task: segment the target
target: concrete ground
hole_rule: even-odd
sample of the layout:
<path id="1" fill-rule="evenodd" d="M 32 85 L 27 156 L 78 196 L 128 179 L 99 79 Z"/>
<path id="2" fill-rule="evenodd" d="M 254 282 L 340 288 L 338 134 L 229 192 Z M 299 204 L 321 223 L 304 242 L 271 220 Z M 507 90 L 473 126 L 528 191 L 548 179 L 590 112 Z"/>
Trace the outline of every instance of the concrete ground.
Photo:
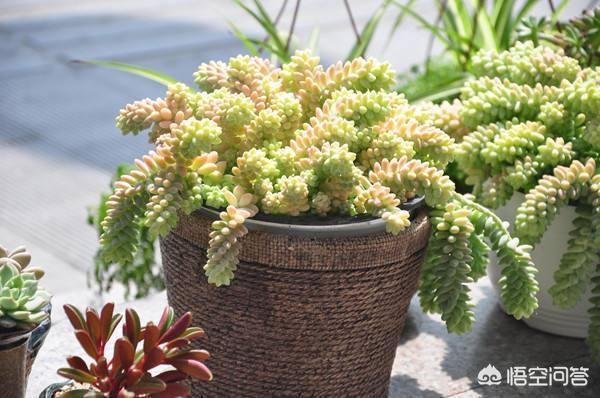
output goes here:
<path id="1" fill-rule="evenodd" d="M 33 371 L 28 396 L 34 398 L 45 385 L 58 379 L 54 372 L 73 343 L 59 305 L 69 302 L 82 306 L 108 300 L 123 301 L 120 291 L 101 297 L 85 284 L 97 243 L 95 231 L 86 225 L 86 207 L 96 204 L 99 193 L 107 189 L 110 176 L 118 163 L 130 161 L 149 149 L 144 137 L 122 137 L 114 126 L 114 118 L 121 106 L 136 99 L 163 95 L 163 87 L 140 78 L 112 71 L 72 64 L 73 59 L 108 59 L 137 64 L 165 72 L 191 84 L 191 75 L 199 63 L 213 59 L 226 59 L 245 50 L 228 30 L 227 20 L 233 21 L 247 33 L 258 33 L 258 28 L 229 0 L 200 1 L 120 0 L 1 0 L 0 6 L 0 175 L 3 189 L 0 198 L 0 243 L 10 248 L 25 243 L 34 255 L 34 261 L 48 270 L 44 283 L 55 295 L 54 328 Z M 438 319 L 423 314 L 414 302 L 403 343 L 399 345 L 389 397 L 433 397 L 600 396 L 600 369 L 593 366 L 592 386 L 585 389 L 482 387 L 475 384 L 478 371 L 490 362 L 500 369 L 512 366 L 592 366 L 584 342 L 536 332 L 499 312 L 488 281 L 476 285 L 478 322 L 473 333 L 461 337 L 448 335 Z M 352 44 L 352 34 L 341 0 L 304 0 L 302 4 L 297 25 L 298 36 L 306 38 L 316 23 L 321 27 L 320 53 L 325 63 L 343 57 Z M 400 28 L 387 52 L 382 50 L 396 12 L 385 15 L 383 25 L 370 54 L 390 60 L 399 71 L 422 61 L 428 36 L 411 21 Z M 352 0 L 351 4 L 359 27 L 363 25 L 380 1 Z M 135 304 L 145 316 L 166 301 L 160 293 Z M 425 15 L 433 19 L 435 10 L 428 1 L 420 1 L 418 8 Z M 588 4 L 587 0 L 571 1 L 567 14 L 572 15 Z M 279 2 L 266 0 L 269 10 L 275 11 Z M 289 14 L 280 26 L 289 26 Z M 540 3 L 539 10 L 544 12 L 547 6 Z"/>

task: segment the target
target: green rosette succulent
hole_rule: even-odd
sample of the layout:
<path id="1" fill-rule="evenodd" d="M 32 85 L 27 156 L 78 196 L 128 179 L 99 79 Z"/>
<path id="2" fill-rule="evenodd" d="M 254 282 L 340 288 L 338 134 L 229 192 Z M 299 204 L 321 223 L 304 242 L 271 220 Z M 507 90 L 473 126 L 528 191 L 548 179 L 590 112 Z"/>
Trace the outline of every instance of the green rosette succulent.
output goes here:
<path id="1" fill-rule="evenodd" d="M 44 274 L 40 268 L 28 267 L 32 256 L 21 246 L 10 253 L 0 245 L 0 334 L 3 329 L 9 330 L 22 329 L 31 329 L 48 317 L 45 307 L 49 304 L 51 296 L 48 292 L 38 286 L 38 281 Z"/>

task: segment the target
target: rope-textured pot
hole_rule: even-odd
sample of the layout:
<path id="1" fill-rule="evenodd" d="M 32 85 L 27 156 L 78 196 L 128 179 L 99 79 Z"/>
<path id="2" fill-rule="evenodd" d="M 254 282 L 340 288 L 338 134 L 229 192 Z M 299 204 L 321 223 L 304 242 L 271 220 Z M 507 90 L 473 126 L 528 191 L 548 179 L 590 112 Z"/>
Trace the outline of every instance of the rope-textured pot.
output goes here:
<path id="1" fill-rule="evenodd" d="M 258 228 L 248 219 L 249 234 L 241 240 L 240 263 L 230 287 L 216 287 L 208 284 L 203 271 L 212 218 L 198 213 L 182 217 L 177 228 L 160 241 L 169 302 L 178 313 L 193 311 L 195 324 L 204 328 L 208 337 L 199 343 L 212 354 L 208 364 L 214 375 L 213 382 L 193 384 L 193 396 L 212 398 L 319 397 L 338 397 L 385 398 L 387 394 L 392 364 L 410 300 L 417 288 L 420 267 L 430 231 L 425 209 L 416 209 L 410 228 L 397 236 L 385 233 L 382 219 L 360 223 L 317 228 L 323 233 L 309 234 L 311 227 L 273 224 Z"/>

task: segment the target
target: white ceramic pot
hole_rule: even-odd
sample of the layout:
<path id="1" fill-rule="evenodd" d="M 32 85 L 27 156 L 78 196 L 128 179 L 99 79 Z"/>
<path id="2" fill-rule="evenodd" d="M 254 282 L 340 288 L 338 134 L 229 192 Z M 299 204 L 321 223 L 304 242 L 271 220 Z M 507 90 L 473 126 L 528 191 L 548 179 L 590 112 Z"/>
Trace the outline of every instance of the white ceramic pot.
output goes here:
<path id="1" fill-rule="evenodd" d="M 539 244 L 537 244 L 532 254 L 532 258 L 538 269 L 537 279 L 539 283 L 539 290 L 538 295 L 539 307 L 533 315 L 523 321 L 530 327 L 547 332 L 564 336 L 580 338 L 587 338 L 590 316 L 587 311 L 590 307 L 589 300 L 591 296 L 590 288 L 582 297 L 581 301 L 573 308 L 565 309 L 555 306 L 548 290 L 554 283 L 554 273 L 558 268 L 560 258 L 567 248 L 568 234 L 572 227 L 572 222 L 576 215 L 574 206 L 566 206 L 560 210 Z M 496 214 L 505 221 L 514 222 L 517 209 L 524 200 L 526 195 L 517 192 L 506 205 L 496 210 Z M 498 283 L 500 276 L 500 268 L 497 264 L 495 256 L 491 255 L 488 271 L 488 275 L 499 297 L 500 289 Z"/>

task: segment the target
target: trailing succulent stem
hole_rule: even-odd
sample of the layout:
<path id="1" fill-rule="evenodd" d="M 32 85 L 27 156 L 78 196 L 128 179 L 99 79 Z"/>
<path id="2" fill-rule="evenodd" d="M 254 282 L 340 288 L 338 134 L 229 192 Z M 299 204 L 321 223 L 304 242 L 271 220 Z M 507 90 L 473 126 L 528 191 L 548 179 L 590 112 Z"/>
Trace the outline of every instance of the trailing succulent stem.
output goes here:
<path id="1" fill-rule="evenodd" d="M 104 245 L 98 249 L 94 258 L 94 268 L 91 273 L 91 282 L 102 291 L 109 291 L 115 281 L 125 285 L 125 296 L 129 297 L 133 292 L 136 298 L 144 297 L 154 290 L 164 290 L 164 283 L 161 265 L 157 263 L 155 254 L 156 244 L 156 239 L 145 225 L 140 225 L 137 248 L 131 262 L 115 264 L 104 255 Z M 109 194 L 102 194 L 96 208 L 88 209 L 88 224 L 94 226 L 99 236 L 104 232 L 101 223 L 107 215 Z M 113 179 L 113 183 L 132 170 L 126 165 L 120 165 Z"/>
<path id="2" fill-rule="evenodd" d="M 452 180 L 443 171 L 456 157 L 456 144 L 464 140 L 477 144 L 469 135 L 464 102 L 410 105 L 403 96 L 391 90 L 394 74 L 387 63 L 361 58 L 324 68 L 309 51 L 298 51 L 280 68 L 263 59 L 245 56 L 201 65 L 193 77 L 203 92 L 196 92 L 180 84 L 170 86 L 164 100 L 145 100 L 127 106 L 117 118 L 117 125 L 126 134 L 147 130 L 155 149 L 135 162 L 134 168 L 115 182 L 113 193 L 108 200 L 101 239 L 106 260 L 131 264 L 138 248 L 141 231 L 145 228 L 152 236 L 163 236 L 176 227 L 181 216 L 204 206 L 221 209 L 219 219 L 213 223 L 204 269 L 210 284 L 229 285 L 233 279 L 240 249 L 240 239 L 247 231 L 244 222 L 258 212 L 299 216 L 310 213 L 322 216 L 368 214 L 385 219 L 387 232 L 398 235 L 410 225 L 410 214 L 399 206 L 417 196 L 422 196 L 433 210 L 437 228 L 433 235 L 421 290 L 424 306 L 428 309 L 441 312 L 451 331 L 465 332 L 470 329 L 473 317 L 468 300 L 468 283 L 483 275 L 487 259 L 487 239 L 500 256 L 505 269 L 503 283 L 510 310 L 516 317 L 527 316 L 535 307 L 534 284 L 527 247 L 518 245 L 509 235 L 502 223 L 470 200 L 457 194 Z M 515 124 L 512 138 L 505 143 L 524 152 L 532 147 L 527 140 L 545 141 L 546 132 L 541 124 Z M 494 157 L 490 151 L 486 158 L 497 164 L 515 160 L 509 149 L 500 157 Z M 476 98 L 485 90 L 473 85 L 471 97 Z M 482 114 L 482 118 L 494 120 L 495 116 Z M 526 286 L 518 292 L 514 286 Z"/>
<path id="3" fill-rule="evenodd" d="M 474 318 L 469 300 L 467 284 L 481 277 L 487 264 L 487 252 L 489 248 L 481 237 L 487 238 L 491 247 L 497 254 L 503 272 L 500 281 L 502 298 L 508 313 L 518 319 L 530 316 L 538 306 L 536 296 L 538 286 L 535 276 L 536 270 L 530 256 L 531 247 L 519 244 L 519 240 L 511 237 L 503 222 L 494 214 L 465 196 L 455 194 L 452 201 L 442 208 L 434 209 L 431 214 L 433 230 L 424 267 L 420 289 L 421 304 L 425 310 L 441 314 L 450 332 L 463 333 L 470 331 Z"/>
<path id="4" fill-rule="evenodd" d="M 499 253 L 499 262 L 503 267 L 501 280 L 502 298 L 508 311 L 518 318 L 530 315 L 536 305 L 534 297 L 537 288 L 529 252 L 540 240 L 562 207 L 576 205 L 577 216 L 569 233 L 567 249 L 560 261 L 550 293 L 558 306 L 571 307 L 579 302 L 589 287 L 593 293 L 592 323 L 589 340 L 595 356 L 599 357 L 597 267 L 600 260 L 598 187 L 600 176 L 596 163 L 600 156 L 600 122 L 600 70 L 586 67 L 580 52 L 575 58 L 574 47 L 565 46 L 566 51 L 527 42 L 517 44 L 507 52 L 481 51 L 473 57 L 472 70 L 475 78 L 464 85 L 460 98 L 454 104 L 458 122 L 450 128 L 456 132 L 457 125 L 468 131 L 456 139 L 453 149 L 457 168 L 465 175 L 465 182 L 473 187 L 473 193 L 478 202 L 492 208 L 503 206 L 517 192 L 526 192 L 525 200 L 518 209 L 514 223 L 515 239 L 511 239 L 500 222 L 482 209 L 471 209 L 469 220 L 479 235 L 468 234 L 468 228 L 455 228 L 458 236 L 437 230 L 433 236 L 432 257 L 453 267 L 452 277 L 425 272 L 423 294 L 426 307 L 442 313 L 443 319 L 455 319 L 458 332 L 469 325 L 468 295 L 456 293 L 461 291 L 457 278 L 464 283 L 467 275 L 478 275 L 482 260 L 473 255 L 473 248 L 482 242 L 471 236 L 486 235 L 493 249 Z M 456 294 L 435 300 L 431 293 L 442 280 L 454 286 L 450 291 Z M 460 242 L 472 239 L 469 249 L 458 250 L 458 259 L 452 256 L 447 237 Z M 434 218 L 444 228 L 454 213 L 448 209 L 444 213 L 437 209 Z M 589 28 L 588 23 L 597 19 L 597 12 L 572 24 L 584 30 Z M 472 256 L 471 271 L 459 259 L 465 256 Z M 436 109 L 440 113 L 442 106 L 428 105 Z"/>

